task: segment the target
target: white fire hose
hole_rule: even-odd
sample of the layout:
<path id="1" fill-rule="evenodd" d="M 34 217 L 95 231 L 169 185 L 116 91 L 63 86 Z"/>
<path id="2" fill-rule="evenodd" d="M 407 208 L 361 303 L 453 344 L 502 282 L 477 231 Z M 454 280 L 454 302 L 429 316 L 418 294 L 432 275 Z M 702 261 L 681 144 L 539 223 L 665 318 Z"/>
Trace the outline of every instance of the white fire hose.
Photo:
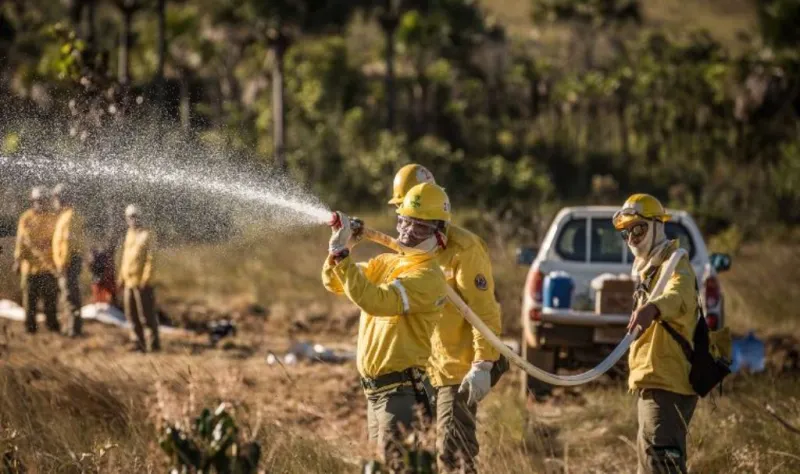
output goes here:
<path id="1" fill-rule="evenodd" d="M 549 384 L 559 386 L 575 386 L 585 384 L 598 378 L 614 366 L 627 351 L 642 329 L 638 327 L 625 336 L 616 348 L 596 367 L 584 373 L 573 375 L 558 375 L 547 372 L 531 364 L 517 354 L 497 337 L 494 333 L 471 309 L 449 285 L 447 285 L 447 296 L 459 310 L 464 318 L 496 349 L 529 375 Z M 669 259 L 648 299 L 653 299 L 661 294 L 679 261 L 687 252 L 679 248 Z M 364 227 L 362 231 L 363 237 L 397 252 L 401 248 L 394 239 L 380 232 Z"/>

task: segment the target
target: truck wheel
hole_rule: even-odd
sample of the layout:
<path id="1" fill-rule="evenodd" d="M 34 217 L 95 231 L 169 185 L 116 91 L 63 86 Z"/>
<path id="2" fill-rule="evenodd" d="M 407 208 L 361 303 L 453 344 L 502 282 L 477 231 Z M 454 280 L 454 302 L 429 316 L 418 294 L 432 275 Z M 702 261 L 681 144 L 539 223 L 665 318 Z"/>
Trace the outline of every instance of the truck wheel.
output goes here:
<path id="1" fill-rule="evenodd" d="M 523 334 L 521 345 L 522 351 L 522 356 L 531 364 L 545 371 L 552 373 L 556 373 L 557 369 L 557 349 L 542 349 L 529 347 Z M 552 386 L 533 377 L 523 371 L 521 372 L 522 380 L 522 394 L 524 399 L 532 394 L 538 401 L 550 395 L 552 391 Z"/>

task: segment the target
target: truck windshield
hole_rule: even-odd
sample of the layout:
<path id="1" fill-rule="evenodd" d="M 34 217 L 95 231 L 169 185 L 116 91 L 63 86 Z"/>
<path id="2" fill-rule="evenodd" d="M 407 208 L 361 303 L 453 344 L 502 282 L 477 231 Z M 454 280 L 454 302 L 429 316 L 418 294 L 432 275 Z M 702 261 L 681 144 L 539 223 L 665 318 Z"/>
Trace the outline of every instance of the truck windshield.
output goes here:
<path id="1" fill-rule="evenodd" d="M 623 249 L 624 243 L 619 233 L 614 227 L 610 218 L 591 218 L 591 243 L 590 262 L 616 263 L 620 264 L 623 260 Z"/>

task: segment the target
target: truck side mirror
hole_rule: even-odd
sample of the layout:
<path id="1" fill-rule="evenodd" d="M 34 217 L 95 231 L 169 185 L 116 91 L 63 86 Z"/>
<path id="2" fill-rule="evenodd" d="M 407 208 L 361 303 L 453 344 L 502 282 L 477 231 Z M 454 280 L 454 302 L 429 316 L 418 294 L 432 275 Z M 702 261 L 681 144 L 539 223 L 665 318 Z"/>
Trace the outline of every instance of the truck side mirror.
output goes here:
<path id="1" fill-rule="evenodd" d="M 710 256 L 710 264 L 716 271 L 718 273 L 724 272 L 729 270 L 731 266 L 731 258 L 728 254 L 718 253 L 712 253 Z"/>
<path id="2" fill-rule="evenodd" d="M 516 250 L 516 256 L 517 264 L 522 265 L 528 266 L 532 264 L 536 258 L 539 249 L 532 247 L 518 247 Z"/>

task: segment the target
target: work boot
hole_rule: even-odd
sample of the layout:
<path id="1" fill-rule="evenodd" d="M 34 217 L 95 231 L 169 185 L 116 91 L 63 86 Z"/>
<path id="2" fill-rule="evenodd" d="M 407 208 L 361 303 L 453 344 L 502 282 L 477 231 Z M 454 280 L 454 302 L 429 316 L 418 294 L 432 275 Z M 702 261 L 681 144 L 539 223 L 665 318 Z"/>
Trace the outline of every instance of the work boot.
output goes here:
<path id="1" fill-rule="evenodd" d="M 146 353 L 146 351 L 145 347 L 141 344 L 137 342 L 138 343 L 135 343 L 133 347 L 130 348 L 129 352 L 133 352 Z"/>

